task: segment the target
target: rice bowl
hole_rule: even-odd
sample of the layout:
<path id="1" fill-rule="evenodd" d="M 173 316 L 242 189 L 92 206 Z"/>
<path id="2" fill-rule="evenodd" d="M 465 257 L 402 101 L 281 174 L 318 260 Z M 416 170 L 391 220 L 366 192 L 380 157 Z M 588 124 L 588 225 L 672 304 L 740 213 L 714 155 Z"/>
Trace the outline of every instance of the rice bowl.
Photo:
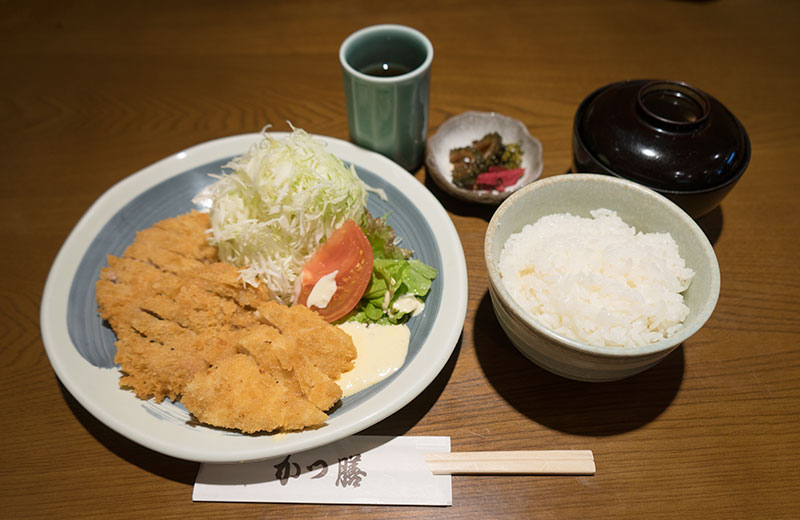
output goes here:
<path id="1" fill-rule="evenodd" d="M 702 230 L 685 212 L 664 197 L 647 188 L 632 182 L 601 175 L 582 174 L 576 175 L 568 174 L 537 181 L 525 187 L 507 199 L 494 214 L 486 232 L 484 253 L 489 277 L 489 292 L 498 321 L 516 348 L 533 362 L 552 372 L 569 378 L 586 381 L 607 381 L 621 379 L 652 367 L 700 329 L 709 318 L 717 302 L 720 284 L 719 267 L 712 247 Z M 565 213 L 587 217 L 598 208 L 607 208 L 616 212 L 624 222 L 644 233 L 670 233 L 687 267 L 696 272 L 693 281 L 683 294 L 683 301 L 689 310 L 681 328 L 669 337 L 649 344 L 621 348 L 617 346 L 595 346 L 566 336 L 544 325 L 517 302 L 504 284 L 500 270 L 500 257 L 504 246 L 510 237 L 543 216 Z"/>

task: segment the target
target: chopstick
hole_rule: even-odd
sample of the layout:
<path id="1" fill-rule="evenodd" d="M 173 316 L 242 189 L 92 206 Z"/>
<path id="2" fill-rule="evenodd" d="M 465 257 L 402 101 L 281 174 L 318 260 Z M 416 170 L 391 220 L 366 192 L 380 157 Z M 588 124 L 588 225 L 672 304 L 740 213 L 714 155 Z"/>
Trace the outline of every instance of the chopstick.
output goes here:
<path id="1" fill-rule="evenodd" d="M 540 451 L 489 451 L 438 453 L 430 453 L 424 454 L 425 461 L 435 475 L 452 474 L 526 474 L 549 475 L 592 475 L 596 472 L 592 450 L 542 450 Z"/>

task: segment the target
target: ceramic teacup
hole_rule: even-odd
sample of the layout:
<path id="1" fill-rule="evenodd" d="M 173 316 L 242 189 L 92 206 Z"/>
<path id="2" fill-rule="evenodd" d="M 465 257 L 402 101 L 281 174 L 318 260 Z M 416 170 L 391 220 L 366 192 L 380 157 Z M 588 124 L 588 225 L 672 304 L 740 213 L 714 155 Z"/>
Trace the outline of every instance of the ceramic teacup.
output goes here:
<path id="1" fill-rule="evenodd" d="M 410 171 L 416 170 L 422 163 L 426 140 L 428 117 L 430 72 L 433 55 L 433 47 L 429 39 L 419 31 L 402 25 L 384 24 L 360 29 L 345 39 L 340 48 L 339 55 L 343 76 L 350 136 L 350 140 L 356 144 L 383 154 Z"/>

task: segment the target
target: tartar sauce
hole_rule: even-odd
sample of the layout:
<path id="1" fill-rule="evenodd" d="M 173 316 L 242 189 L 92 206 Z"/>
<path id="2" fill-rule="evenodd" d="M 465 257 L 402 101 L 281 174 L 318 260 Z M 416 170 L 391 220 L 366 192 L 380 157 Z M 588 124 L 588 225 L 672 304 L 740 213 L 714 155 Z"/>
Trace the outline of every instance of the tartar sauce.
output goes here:
<path id="1" fill-rule="evenodd" d="M 408 349 L 410 337 L 410 329 L 405 325 L 386 325 L 366 324 L 355 322 L 348 322 L 337 325 L 351 336 L 357 352 L 354 369 L 343 374 L 337 382 L 342 389 L 344 397 L 354 394 L 384 379 L 401 368 L 405 361 Z"/>

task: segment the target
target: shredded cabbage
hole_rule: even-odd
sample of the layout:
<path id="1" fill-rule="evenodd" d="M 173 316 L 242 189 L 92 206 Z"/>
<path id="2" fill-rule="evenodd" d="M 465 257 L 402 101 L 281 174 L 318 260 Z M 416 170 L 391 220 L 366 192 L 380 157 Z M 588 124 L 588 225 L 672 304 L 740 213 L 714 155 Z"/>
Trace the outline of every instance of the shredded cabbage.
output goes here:
<path id="1" fill-rule="evenodd" d="M 252 286 L 263 282 L 275 299 L 285 304 L 293 303 L 296 296 L 295 283 L 306 262 L 331 233 L 349 218 L 359 222 L 366 209 L 367 188 L 356 174 L 352 165 L 348 169 L 340 160 L 325 149 L 325 145 L 302 130 L 292 127 L 293 131 L 284 138 L 277 138 L 264 133 L 264 139 L 255 145 L 245 154 L 224 166 L 234 171 L 228 175 L 214 175 L 218 180 L 200 193 L 195 200 L 210 199 L 211 244 L 217 246 L 220 259 L 242 268 L 241 279 Z"/>

